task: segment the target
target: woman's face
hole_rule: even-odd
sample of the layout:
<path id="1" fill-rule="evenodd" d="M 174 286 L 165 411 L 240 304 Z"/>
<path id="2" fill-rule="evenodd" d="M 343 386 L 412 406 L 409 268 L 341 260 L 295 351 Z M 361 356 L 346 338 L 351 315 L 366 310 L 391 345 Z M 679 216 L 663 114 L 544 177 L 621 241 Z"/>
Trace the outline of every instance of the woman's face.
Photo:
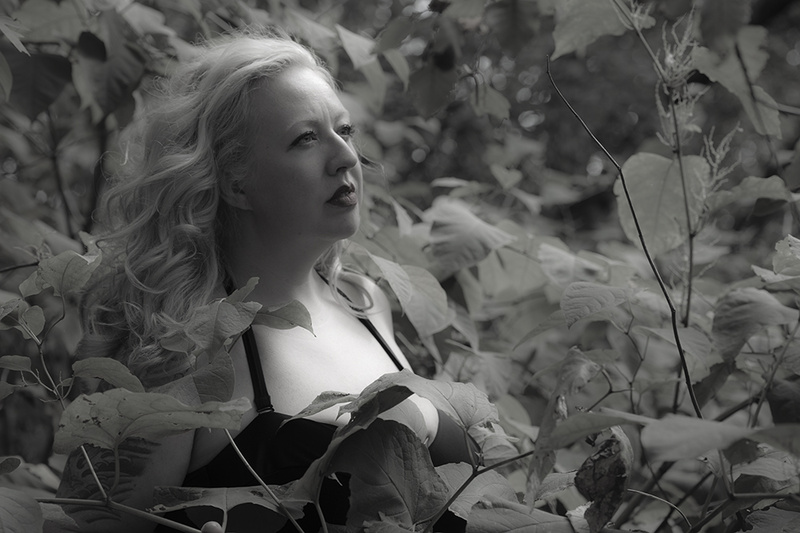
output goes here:
<path id="1" fill-rule="evenodd" d="M 355 234 L 359 224 L 359 204 L 362 192 L 362 175 L 358 156 L 353 145 L 353 127 L 348 113 L 334 90 L 320 74 L 306 67 L 294 66 L 254 88 L 251 119 L 252 163 L 250 174 L 243 187 L 256 232 L 266 244 L 324 247 Z"/>

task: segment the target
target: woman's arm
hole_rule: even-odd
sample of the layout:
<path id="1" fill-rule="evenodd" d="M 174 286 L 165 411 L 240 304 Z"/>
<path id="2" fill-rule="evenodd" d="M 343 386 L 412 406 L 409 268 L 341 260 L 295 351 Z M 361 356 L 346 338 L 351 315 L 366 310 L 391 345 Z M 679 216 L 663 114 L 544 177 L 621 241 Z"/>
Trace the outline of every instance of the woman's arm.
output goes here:
<path id="1" fill-rule="evenodd" d="M 134 437 L 123 442 L 119 450 L 119 469 L 117 473 L 114 454 L 111 450 L 90 446 L 85 447 L 92 466 L 110 500 L 131 507 L 142 510 L 152 506 L 154 486 L 180 486 L 186 474 L 192 450 L 193 430 L 182 434 L 164 439 L 158 443 Z M 83 533 L 103 532 L 126 533 L 150 532 L 157 526 L 154 522 L 104 507 L 68 505 L 63 507 L 67 515 L 77 523 L 77 529 L 50 522 L 45 524 L 45 533 L 72 531 Z M 68 457 L 56 497 L 104 501 L 104 497 L 98 486 L 82 451 L 78 448 Z"/>

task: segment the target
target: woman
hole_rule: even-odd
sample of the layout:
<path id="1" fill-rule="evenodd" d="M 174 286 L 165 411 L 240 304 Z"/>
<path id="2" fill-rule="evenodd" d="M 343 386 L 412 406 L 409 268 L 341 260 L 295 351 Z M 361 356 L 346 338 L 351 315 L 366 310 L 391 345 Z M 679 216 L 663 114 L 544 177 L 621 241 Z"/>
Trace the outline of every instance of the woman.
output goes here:
<path id="1" fill-rule="evenodd" d="M 237 442 L 268 483 L 284 483 L 299 477 L 310 462 L 324 451 L 339 420 L 334 409 L 277 428 L 324 391 L 358 392 L 381 375 L 410 367 L 393 339 L 388 299 L 364 277 L 342 272 L 339 257 L 343 241 L 357 232 L 363 188 L 361 166 L 353 141 L 354 130 L 330 74 L 310 51 L 283 36 L 239 35 L 206 47 L 201 55 L 172 76 L 161 107 L 150 114 L 138 144 L 143 150 L 137 167 L 111 191 L 105 204 L 111 230 L 100 242 L 106 255 L 115 254 L 119 266 L 98 281 L 87 303 L 91 312 L 82 353 L 120 358 L 150 387 L 161 386 L 191 370 L 190 362 L 158 344 L 169 326 L 187 321 L 193 309 L 221 297 L 255 277 L 259 282 L 248 298 L 272 309 L 297 299 L 311 314 L 314 334 L 302 328 L 279 330 L 254 325 L 230 351 L 236 376 L 233 397 L 249 397 L 255 407 L 245 415 Z M 120 483 L 113 499 L 141 509 L 152 504 L 152 486 L 245 486 L 257 484 L 236 459 L 223 431 L 196 430 L 157 443 L 136 441 L 125 451 Z M 413 396 L 384 415 L 408 425 L 431 449 L 435 463 L 473 460 L 458 427 L 423 398 Z M 108 517 L 108 511 L 73 510 L 81 531 L 148 531 L 154 524 L 127 515 Z M 64 473 L 59 496 L 98 497 L 96 487 L 82 458 L 74 453 Z M 248 516 L 262 509 L 236 509 L 231 514 L 230 530 L 242 532 L 257 523 L 259 531 L 277 531 L 285 521 Z M 344 520 L 348 495 L 331 488 L 328 520 Z M 112 476 L 108 454 L 92 448 L 91 462 L 106 480 Z M 316 531 L 316 513 L 307 513 L 306 531 Z M 458 433 L 451 446 L 442 435 L 454 432 Z M 209 521 L 203 531 L 219 530 Z"/>

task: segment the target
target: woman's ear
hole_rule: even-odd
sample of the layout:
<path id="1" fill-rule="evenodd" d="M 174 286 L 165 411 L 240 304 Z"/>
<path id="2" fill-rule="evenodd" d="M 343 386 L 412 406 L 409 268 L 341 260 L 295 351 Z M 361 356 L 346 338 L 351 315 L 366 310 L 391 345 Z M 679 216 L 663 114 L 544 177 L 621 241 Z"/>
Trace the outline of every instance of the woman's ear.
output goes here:
<path id="1" fill-rule="evenodd" d="M 222 187 L 222 200 L 232 207 L 243 210 L 250 210 L 252 209 L 249 203 L 241 180 L 231 180 Z"/>

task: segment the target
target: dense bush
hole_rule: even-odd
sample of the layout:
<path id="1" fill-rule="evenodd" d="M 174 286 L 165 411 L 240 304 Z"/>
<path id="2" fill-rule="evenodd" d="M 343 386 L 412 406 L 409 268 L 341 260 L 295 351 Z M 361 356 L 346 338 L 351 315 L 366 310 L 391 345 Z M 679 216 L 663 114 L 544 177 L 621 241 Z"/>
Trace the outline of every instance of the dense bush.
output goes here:
<path id="1" fill-rule="evenodd" d="M 83 444 L 116 449 L 125 438 L 153 436 L 196 427 L 236 427 L 246 401 L 201 397 L 193 407 L 165 400 L 113 361 L 86 358 L 75 352 L 80 329 L 76 306 L 81 290 L 104 259 L 92 243 L 93 213 L 107 176 L 125 159 L 119 136 L 148 96 L 153 80 L 191 55 L 195 41 L 244 25 L 279 24 L 319 52 L 336 74 L 357 123 L 362 154 L 381 165 L 370 171 L 365 223 L 349 249 L 348 261 L 382 283 L 396 303 L 398 338 L 424 381 L 405 374 L 388 376 L 358 397 L 332 397 L 357 413 L 320 462 L 294 487 L 263 487 L 257 503 L 289 513 L 293 502 L 312 500 L 320 477 L 333 469 L 359 475 L 360 457 L 392 449 L 416 475 L 386 467 L 392 483 L 370 488 L 386 504 L 380 510 L 362 505 L 364 494 L 354 491 L 349 526 L 366 531 L 423 531 L 447 508 L 468 521 L 468 531 L 598 531 L 604 527 L 651 531 L 800 531 L 799 311 L 800 269 L 796 191 L 800 186 L 800 5 L 791 1 L 663 0 L 640 3 L 624 0 L 243 1 L 11 0 L 0 4 L 0 164 L 0 531 L 40 531 L 44 517 L 69 522 L 52 499 L 65 453 Z M 374 405 L 395 402 L 411 389 L 459 419 L 482 445 L 486 467 L 461 464 L 433 469 L 422 445 L 396 427 L 375 420 Z M 225 360 L 224 347 L 254 320 L 312 328 L 296 308 L 262 313 L 239 296 L 198 309 L 193 327 L 175 333 L 183 349 Z M 159 492 L 159 511 L 179 505 L 210 505 L 226 509 L 248 495 L 187 489 Z M 101 381 L 107 392 L 85 396 Z M 120 402 L 136 409 L 120 416 Z M 214 325 L 227 316 L 226 330 Z"/>

